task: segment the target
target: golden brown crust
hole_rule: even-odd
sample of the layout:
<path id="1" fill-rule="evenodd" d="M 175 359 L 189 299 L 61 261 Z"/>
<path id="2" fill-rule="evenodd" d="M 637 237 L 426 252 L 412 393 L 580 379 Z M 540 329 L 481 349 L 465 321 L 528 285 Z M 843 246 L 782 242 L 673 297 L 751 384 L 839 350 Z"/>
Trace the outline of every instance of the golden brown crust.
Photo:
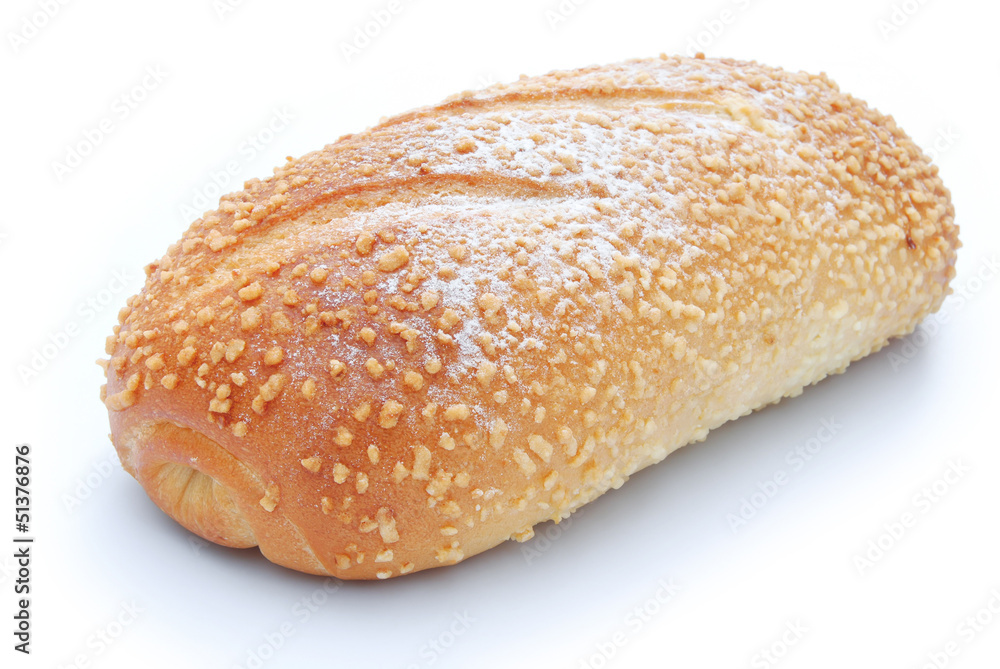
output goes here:
<path id="1" fill-rule="evenodd" d="M 225 197 L 149 270 L 144 291 L 130 300 L 109 343 L 107 398 L 115 444 L 123 463 L 165 511 L 203 537 L 229 546 L 259 546 L 269 559 L 292 568 L 346 578 L 384 578 L 459 561 L 511 537 L 525 539 L 538 521 L 558 519 L 715 426 L 800 390 L 906 332 L 942 303 L 959 245 L 949 196 L 930 162 L 893 122 L 820 77 L 728 60 L 660 58 L 551 74 L 460 96 L 395 118 L 277 168 L 273 177 Z"/>

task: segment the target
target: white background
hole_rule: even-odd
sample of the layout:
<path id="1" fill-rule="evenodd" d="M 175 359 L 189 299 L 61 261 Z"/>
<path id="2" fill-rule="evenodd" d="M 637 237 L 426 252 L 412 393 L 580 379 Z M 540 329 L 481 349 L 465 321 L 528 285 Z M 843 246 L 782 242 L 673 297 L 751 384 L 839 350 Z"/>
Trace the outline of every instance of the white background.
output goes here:
<path id="1" fill-rule="evenodd" d="M 958 657 L 937 656 L 937 667 L 996 668 L 1000 650 L 1000 453 L 996 434 L 998 353 L 998 100 L 997 3 L 967 0 L 883 1 L 719 0 L 715 2 L 565 1 L 556 23 L 560 2 L 410 0 L 350 61 L 341 49 L 385 2 L 244 1 L 223 14 L 212 0 L 51 2 L 50 19 L 33 0 L 6 0 L 0 13 L 2 85 L 0 259 L 3 289 L 0 628 L 3 667 L 587 667 L 923 667 L 951 642 Z M 340 584 L 274 567 L 255 552 L 205 546 L 165 517 L 113 460 L 97 365 L 118 309 L 141 285 L 142 265 L 158 257 L 205 207 L 194 202 L 208 191 L 218 201 L 212 175 L 235 160 L 233 185 L 390 115 L 519 75 L 689 50 L 694 39 L 706 53 L 831 74 L 842 88 L 884 110 L 936 158 L 955 203 L 963 242 L 956 280 L 940 321 L 789 400 L 724 427 L 597 501 L 561 528 L 544 527 L 528 545 L 509 543 L 459 565 L 386 582 Z M 23 441 L 33 448 L 32 655 L 13 652 L 13 448 Z M 789 480 L 734 532 L 727 518 L 782 469 Z M 112 121 L 97 147 L 67 174 L 54 167 L 106 118 Z M 786 455 L 821 434 L 822 420 L 835 422 L 835 435 L 798 471 Z M 896 539 L 885 529 L 909 512 L 916 520 Z M 883 554 L 866 567 L 857 562 L 882 535 Z M 264 132 L 276 111 L 294 117 L 275 133 Z M 44 349 L 50 355 L 28 379 L 21 374 Z M 147 68 L 159 68 L 166 77 L 141 89 Z M 961 475 L 925 494 L 954 465 Z M 672 580 L 679 590 L 667 603 L 659 584 Z M 122 106 L 122 94 L 145 98 L 132 109 Z M 768 647 L 784 657 L 770 663 L 759 654 Z M 963 621 L 980 614 L 979 631 Z"/>

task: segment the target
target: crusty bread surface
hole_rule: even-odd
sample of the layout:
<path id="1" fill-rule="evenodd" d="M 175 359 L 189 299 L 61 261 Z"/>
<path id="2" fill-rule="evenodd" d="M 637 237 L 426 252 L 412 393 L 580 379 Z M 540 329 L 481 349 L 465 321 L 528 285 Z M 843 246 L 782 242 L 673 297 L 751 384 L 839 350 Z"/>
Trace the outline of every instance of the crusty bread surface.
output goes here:
<path id="1" fill-rule="evenodd" d="M 839 90 L 828 78 L 737 61 L 663 57 L 521 79 L 406 113 L 283 165 L 268 180 L 251 180 L 199 220 L 148 270 L 145 288 L 128 302 L 107 345 L 105 400 L 120 461 L 162 509 L 191 531 L 222 545 L 259 548 L 268 559 L 296 570 L 348 579 L 386 578 L 461 561 L 509 538 L 528 539 L 536 523 L 559 519 L 716 426 L 801 390 L 905 333 L 942 304 L 959 243 L 949 196 L 931 162 L 889 118 Z"/>

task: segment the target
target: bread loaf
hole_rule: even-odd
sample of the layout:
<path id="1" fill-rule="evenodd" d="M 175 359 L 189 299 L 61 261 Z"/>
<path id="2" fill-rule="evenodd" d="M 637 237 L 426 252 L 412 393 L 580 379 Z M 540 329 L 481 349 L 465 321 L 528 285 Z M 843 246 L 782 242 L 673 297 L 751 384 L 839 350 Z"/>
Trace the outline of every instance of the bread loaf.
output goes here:
<path id="1" fill-rule="evenodd" d="M 385 578 L 458 562 L 509 539 L 526 540 L 538 522 L 556 521 L 718 425 L 801 390 L 913 329 L 946 295 L 958 245 L 952 205 L 935 166 L 892 121 L 818 75 L 788 72 L 748 62 L 663 57 L 521 79 L 403 114 L 283 165 L 267 180 L 252 179 L 195 222 L 161 259 L 147 266 L 147 284 L 124 308 L 107 346 L 105 401 L 120 462 L 163 510 L 192 532 L 225 546 L 258 547 L 269 560 L 297 570 L 347 579 Z"/>

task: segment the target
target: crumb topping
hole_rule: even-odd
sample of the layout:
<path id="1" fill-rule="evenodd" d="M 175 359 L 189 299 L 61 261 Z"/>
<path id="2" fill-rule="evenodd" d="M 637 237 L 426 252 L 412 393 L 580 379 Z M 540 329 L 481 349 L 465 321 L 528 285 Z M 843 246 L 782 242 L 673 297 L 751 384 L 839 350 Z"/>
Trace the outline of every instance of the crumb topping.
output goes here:
<path id="1" fill-rule="evenodd" d="M 789 395 L 902 334 L 942 302 L 952 275 L 957 237 L 951 204 L 935 168 L 891 119 L 841 92 L 825 77 L 730 61 L 664 58 L 527 78 L 409 112 L 279 167 L 270 179 L 250 181 L 197 221 L 150 269 L 142 294 L 130 298 L 107 345 L 105 404 L 111 412 L 138 411 L 146 402 L 197 406 L 198 427 L 268 480 L 259 507 L 278 516 L 294 505 L 278 493 L 313 489 L 300 519 L 318 560 L 332 573 L 390 576 L 460 560 L 492 526 L 509 536 L 526 538 L 537 521 L 566 518 L 573 510 L 724 421 Z M 332 547 L 309 534 L 324 526 L 337 536 L 353 537 Z M 436 542 L 427 556 L 412 551 L 406 540 Z"/>

